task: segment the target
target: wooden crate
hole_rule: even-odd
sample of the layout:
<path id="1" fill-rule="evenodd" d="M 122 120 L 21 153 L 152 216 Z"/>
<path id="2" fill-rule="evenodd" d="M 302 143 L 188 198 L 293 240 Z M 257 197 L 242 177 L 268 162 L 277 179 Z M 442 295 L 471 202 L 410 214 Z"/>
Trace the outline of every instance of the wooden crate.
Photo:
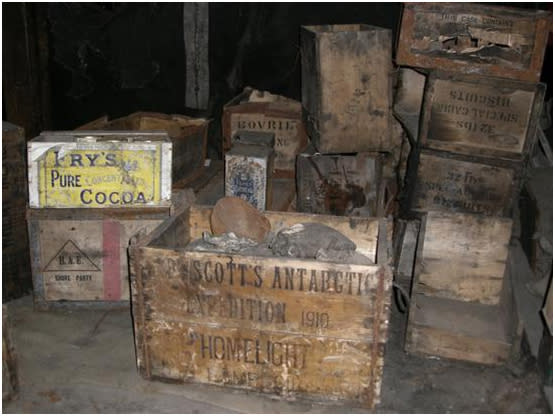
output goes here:
<path id="1" fill-rule="evenodd" d="M 414 274 L 413 293 L 462 301 L 494 305 L 499 304 L 503 287 L 513 220 L 507 218 L 470 214 L 450 213 L 431 211 L 422 218 Z"/>
<path id="2" fill-rule="evenodd" d="M 201 118 L 193 118 L 182 115 L 150 112 L 137 112 L 120 118 L 109 120 L 107 115 L 77 128 L 77 130 L 136 130 L 140 131 L 151 130 L 161 130 L 166 131 L 172 143 L 172 179 L 173 187 L 182 188 L 182 184 L 193 180 L 200 175 L 205 163 L 209 120 Z"/>
<path id="3" fill-rule="evenodd" d="M 272 147 L 248 144 L 236 143 L 225 155 L 225 196 L 237 196 L 242 198 L 258 209 L 262 211 L 270 208 L 272 203 L 271 174 L 274 162 L 274 151 Z"/>
<path id="4" fill-rule="evenodd" d="M 515 81 L 497 78 L 457 75 L 453 73 L 434 71 L 428 77 L 425 94 L 419 140 L 423 147 L 460 154 L 517 160 L 525 160 L 534 144 L 545 93 L 545 85 Z"/>
<path id="5" fill-rule="evenodd" d="M 552 25 L 551 13 L 543 11 L 503 7 L 482 4 L 438 3 L 406 3 L 404 8 L 398 42 L 396 57 L 397 64 L 420 68 L 432 68 L 475 75 L 508 78 L 530 82 L 538 82 L 541 74 L 546 46 Z"/>
<path id="6" fill-rule="evenodd" d="M 389 151 L 392 146 L 390 134 L 392 118 L 392 39 L 391 30 L 374 26 L 353 24 L 353 25 L 302 26 L 301 31 L 302 81 L 302 101 L 307 128 L 313 144 L 320 153 L 351 153 L 373 151 Z"/>
<path id="7" fill-rule="evenodd" d="M 25 135 L 23 129 L 10 123 L 3 122 L 2 142 L 2 272 L 3 300 L 11 300 L 22 296 L 32 290 L 31 270 L 29 256 L 29 245 L 26 231 L 25 212 L 27 204 L 27 184 L 26 145 Z"/>
<path id="8" fill-rule="evenodd" d="M 294 178 L 295 174 L 295 161 L 296 155 L 303 151 L 308 144 L 308 137 L 302 119 L 302 108 L 299 102 L 285 97 L 271 94 L 265 91 L 260 91 L 247 87 L 243 92 L 224 105 L 222 119 L 223 148 L 224 152 L 231 148 L 233 138 L 237 131 L 244 130 L 275 133 L 275 159 L 273 176 L 283 178 L 287 177 Z"/>
<path id="9" fill-rule="evenodd" d="M 297 159 L 297 208 L 299 212 L 348 216 L 374 216 L 381 215 L 379 204 L 382 181 L 382 158 L 380 154 L 360 153 L 356 155 L 338 155 L 304 154 L 299 155 Z"/>
<path id="10" fill-rule="evenodd" d="M 28 143 L 28 162 L 29 206 L 35 208 L 114 208 L 160 206 L 169 206 L 171 197 L 171 170 L 172 144 L 165 132 L 113 131 L 61 131 L 56 132 L 45 132 Z"/>
<path id="11" fill-rule="evenodd" d="M 16 399 L 19 390 L 18 361 L 12 336 L 12 326 L 7 305 L 2 305 L 2 400 L 5 401 Z"/>
<path id="12" fill-rule="evenodd" d="M 511 356 L 514 349 L 513 340 L 513 334 L 508 327 L 502 310 L 499 306 L 482 304 L 420 295 L 412 295 L 405 344 L 406 351 L 410 353 L 492 365 L 504 364 Z"/>
<path id="13" fill-rule="evenodd" d="M 137 241 L 130 249 L 132 301 L 138 367 L 144 378 L 229 386 L 292 397 L 301 396 L 327 400 L 336 399 L 354 402 L 372 408 L 379 400 L 390 304 L 392 277 L 383 252 L 389 223 L 375 218 L 351 218 L 293 213 L 264 212 L 274 231 L 302 222 L 317 222 L 330 226 L 343 233 L 357 244 L 357 251 L 381 262 L 372 265 L 347 264 L 281 257 L 191 251 L 185 246 L 210 229 L 210 207 L 193 206 L 163 223 L 149 235 Z"/>
<path id="14" fill-rule="evenodd" d="M 516 162 L 486 158 L 478 158 L 428 150 L 422 150 L 419 159 L 414 188 L 410 197 L 411 209 L 420 211 L 439 210 L 454 212 L 483 214 L 495 216 L 511 216 L 513 205 L 517 200 L 522 181 L 522 165 Z"/>
<path id="15" fill-rule="evenodd" d="M 194 198 L 191 191 L 182 191 L 174 196 L 174 207 L 131 208 L 123 209 L 29 209 L 27 213 L 34 292 L 34 305 L 37 310 L 93 308 L 115 308 L 129 306 L 129 291 L 127 249 L 130 240 L 136 233 L 148 233 L 170 216 L 172 209 L 188 205 Z"/>

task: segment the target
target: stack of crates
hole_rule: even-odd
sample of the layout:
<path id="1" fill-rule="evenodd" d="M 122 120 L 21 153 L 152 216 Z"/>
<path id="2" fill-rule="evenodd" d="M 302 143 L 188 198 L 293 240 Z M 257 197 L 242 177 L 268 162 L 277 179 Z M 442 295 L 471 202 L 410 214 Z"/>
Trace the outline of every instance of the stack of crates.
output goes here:
<path id="1" fill-rule="evenodd" d="M 127 249 L 131 237 L 138 233 L 148 233 L 170 215 L 172 207 L 171 196 L 172 143 L 164 131 L 58 131 L 46 132 L 28 142 L 28 170 L 29 204 L 27 214 L 32 270 L 35 308 L 39 310 L 58 308 L 115 308 L 129 305 L 129 291 Z"/>

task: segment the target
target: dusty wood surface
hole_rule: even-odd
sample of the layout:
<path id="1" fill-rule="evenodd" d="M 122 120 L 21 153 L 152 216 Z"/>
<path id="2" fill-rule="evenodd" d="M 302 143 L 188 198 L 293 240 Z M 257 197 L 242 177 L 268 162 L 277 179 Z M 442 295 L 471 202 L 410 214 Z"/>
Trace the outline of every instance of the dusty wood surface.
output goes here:
<path id="1" fill-rule="evenodd" d="M 19 390 L 18 359 L 12 335 L 12 324 L 11 315 L 7 306 L 3 304 L 2 309 L 2 400 L 5 401 L 13 400 L 17 395 Z"/>
<path id="2" fill-rule="evenodd" d="M 397 76 L 397 80 L 394 103 L 394 113 L 396 118 L 401 121 L 403 125 L 410 132 L 412 139 L 417 140 L 418 136 L 418 130 L 426 80 L 426 75 L 409 68 L 399 68 Z"/>
<path id="3" fill-rule="evenodd" d="M 499 160 L 471 158 L 446 153 L 424 150 L 420 154 L 411 205 L 413 209 L 426 210 L 441 210 L 454 212 L 483 214 L 497 216 L 510 216 L 522 182 L 522 167 L 516 162 L 509 162 L 505 163 Z"/>
<path id="4" fill-rule="evenodd" d="M 274 148 L 276 155 L 273 176 L 295 178 L 295 161 L 296 155 L 303 151 L 308 143 L 308 137 L 302 119 L 302 112 L 301 103 L 285 97 L 274 95 L 264 91 L 260 91 L 247 87 L 244 91 L 224 106 L 222 120 L 223 150 L 225 151 L 231 148 L 231 140 L 238 130 L 247 130 L 275 133 L 275 143 Z"/>
<path id="5" fill-rule="evenodd" d="M 500 308 L 496 306 L 431 297 L 420 295 L 412 295 L 405 348 L 408 352 L 485 364 L 502 364 L 511 356 L 511 339 L 506 335 Z"/>
<path id="6" fill-rule="evenodd" d="M 414 281 L 413 292 L 430 296 L 434 296 L 463 301 L 495 305 L 499 303 L 504 279 L 511 233 L 512 220 L 506 218 L 465 214 L 456 214 L 432 211 L 427 214 L 421 230 L 424 235 L 421 252 L 416 260 L 419 264 L 418 271 Z"/>
<path id="7" fill-rule="evenodd" d="M 109 120 L 106 115 L 77 128 L 79 130 L 162 130 L 166 131 L 172 142 L 172 181 L 176 183 L 190 180 L 197 176 L 203 169 L 205 161 L 209 120 L 192 118 L 182 115 L 173 115 L 151 112 L 137 112 L 120 118 Z"/>
<path id="8" fill-rule="evenodd" d="M 146 239 L 131 248 L 131 276 L 138 365 L 143 375 L 148 378 L 225 385 L 294 397 L 298 395 L 330 399 L 351 400 L 371 409 L 379 401 L 383 362 L 383 347 L 386 339 L 392 276 L 388 266 L 346 264 L 297 259 L 196 252 L 173 248 L 185 246 L 184 240 L 195 239 L 206 230 L 210 208 L 192 207 L 177 218 L 170 219 L 153 232 L 151 244 Z M 343 224 L 343 231 L 364 250 L 370 237 L 376 244 L 378 220 L 350 221 L 345 218 L 310 215 L 266 212 L 274 231 L 309 218 L 317 222 Z M 177 223 L 185 225 L 178 234 L 171 231 Z"/>
<path id="9" fill-rule="evenodd" d="M 475 4 L 439 3 L 407 3 L 403 13 L 396 57 L 396 64 L 424 68 L 439 68 L 456 72 L 516 79 L 529 82 L 538 82 L 540 77 L 552 19 L 551 12 Z"/>
<path id="10" fill-rule="evenodd" d="M 316 149 L 323 153 L 350 153 L 372 151 L 389 151 L 392 147 L 391 138 L 392 108 L 392 39 L 391 30 L 369 25 L 324 25 L 301 27 L 301 41 L 302 101 L 309 134 Z"/>
<path id="11" fill-rule="evenodd" d="M 516 160 L 526 159 L 536 138 L 536 132 L 542 109 L 545 85 L 498 79 L 473 76 L 466 76 L 444 73 L 437 71 L 429 75 L 424 99 L 421 128 L 419 140 L 424 147 L 472 156 L 498 157 Z"/>
<path id="12" fill-rule="evenodd" d="M 219 200 L 215 205 L 210 216 L 210 231 L 216 235 L 232 232 L 238 236 L 252 239 L 256 241 L 263 241 L 270 230 L 270 224 L 267 218 L 253 206 L 240 197 L 228 196 Z"/>
<path id="13" fill-rule="evenodd" d="M 23 129 L 10 123 L 2 122 L 2 245 L 2 276 L 3 300 L 15 299 L 30 291 L 32 287 L 31 271 L 29 257 L 29 245 L 26 227 L 25 211 L 27 203 L 27 167 L 25 163 L 26 155 L 26 141 Z"/>
<path id="14" fill-rule="evenodd" d="M 301 154 L 297 159 L 297 208 L 298 212 L 351 216 L 377 216 L 379 197 L 382 184 L 382 161 L 383 157 L 379 154 L 360 153 L 355 156 L 345 155 L 315 155 Z"/>

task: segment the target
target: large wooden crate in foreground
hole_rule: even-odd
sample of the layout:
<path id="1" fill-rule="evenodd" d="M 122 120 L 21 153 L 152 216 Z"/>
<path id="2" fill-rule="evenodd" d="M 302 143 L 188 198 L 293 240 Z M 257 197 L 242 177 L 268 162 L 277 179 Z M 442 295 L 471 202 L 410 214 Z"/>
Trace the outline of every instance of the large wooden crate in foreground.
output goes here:
<path id="1" fill-rule="evenodd" d="M 494 76 L 532 82 L 539 81 L 542 69 L 546 47 L 552 22 L 551 13 L 544 11 L 519 9 L 480 4 L 460 3 L 406 3 L 403 14 L 396 58 L 396 64 L 422 68 L 440 68 L 444 70 L 484 76 Z"/>
<path id="2" fill-rule="evenodd" d="M 337 399 L 356 402 L 371 409 L 379 400 L 388 323 L 392 280 L 391 270 L 385 262 L 371 265 L 333 263 L 306 259 L 191 251 L 185 246 L 210 229 L 211 208 L 194 206 L 167 221 L 130 247 L 132 301 L 138 368 L 145 378 L 229 386 L 293 397 L 300 395 L 324 400 Z M 391 226 L 386 220 L 338 217 L 266 211 L 266 215 L 275 231 L 300 222 L 319 222 L 335 228 L 353 240 L 359 246 L 356 250 L 372 259 L 383 258 L 385 232 L 377 232 Z"/>

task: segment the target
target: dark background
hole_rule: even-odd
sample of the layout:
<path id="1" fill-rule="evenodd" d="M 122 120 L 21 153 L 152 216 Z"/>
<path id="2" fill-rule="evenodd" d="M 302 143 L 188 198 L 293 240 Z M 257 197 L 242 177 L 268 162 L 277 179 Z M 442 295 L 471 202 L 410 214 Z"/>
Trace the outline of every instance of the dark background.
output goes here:
<path id="1" fill-rule="evenodd" d="M 223 105 L 247 85 L 300 100 L 300 75 L 299 30 L 301 25 L 320 24 L 361 23 L 390 28 L 396 38 L 403 3 L 209 3 L 209 25 L 210 100 L 208 109 L 202 112 L 185 107 L 185 53 L 183 37 L 183 4 L 178 3 L 3 3 L 3 119 L 25 127 L 28 140 L 46 129 L 71 129 L 104 115 L 115 118 L 137 111 L 150 111 L 208 117 L 214 120 L 209 141 L 211 155 L 219 154 L 219 122 Z M 552 43 L 548 46 L 542 81 L 548 84 L 547 100 L 552 94 Z M 509 6 L 552 10 L 552 3 L 510 3 Z"/>

